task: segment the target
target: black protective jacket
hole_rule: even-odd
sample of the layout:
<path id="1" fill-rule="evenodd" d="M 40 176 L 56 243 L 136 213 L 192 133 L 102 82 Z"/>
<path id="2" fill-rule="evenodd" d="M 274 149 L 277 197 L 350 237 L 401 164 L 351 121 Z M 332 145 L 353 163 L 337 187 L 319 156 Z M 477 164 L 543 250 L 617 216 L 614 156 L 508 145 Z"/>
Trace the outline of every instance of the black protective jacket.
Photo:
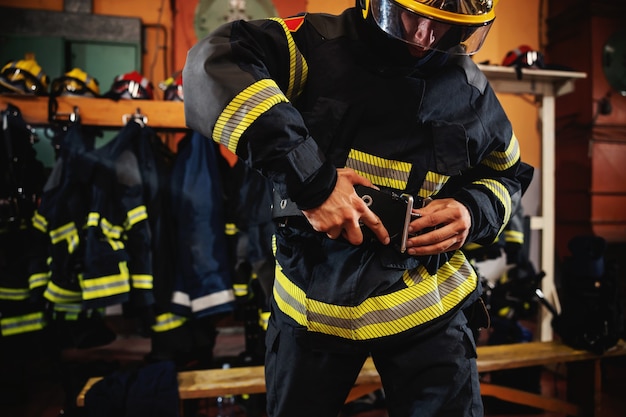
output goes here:
<path id="1" fill-rule="evenodd" d="M 484 244 L 494 240 L 511 215 L 511 196 L 522 192 L 529 183 L 532 170 L 520 161 L 520 149 L 509 122 L 487 80 L 468 57 L 450 57 L 434 54 L 417 63 L 401 43 L 391 40 L 361 16 L 361 10 L 349 9 L 339 16 L 312 14 L 289 19 L 271 19 L 249 22 L 238 21 L 218 29 L 190 50 L 184 72 L 185 113 L 188 126 L 223 144 L 271 179 L 284 200 L 291 199 L 300 210 L 316 207 L 326 199 L 335 185 L 338 166 L 352 168 L 378 186 L 420 197 L 453 197 L 467 206 L 473 219 L 469 240 Z M 437 322 L 478 297 L 478 276 L 460 251 L 420 258 L 400 254 L 395 247 L 368 242 L 358 246 L 329 238 L 308 228 L 288 225 L 277 232 L 277 266 L 274 299 L 279 309 L 310 333 L 331 335 L 350 340 L 364 341 L 422 329 Z"/>

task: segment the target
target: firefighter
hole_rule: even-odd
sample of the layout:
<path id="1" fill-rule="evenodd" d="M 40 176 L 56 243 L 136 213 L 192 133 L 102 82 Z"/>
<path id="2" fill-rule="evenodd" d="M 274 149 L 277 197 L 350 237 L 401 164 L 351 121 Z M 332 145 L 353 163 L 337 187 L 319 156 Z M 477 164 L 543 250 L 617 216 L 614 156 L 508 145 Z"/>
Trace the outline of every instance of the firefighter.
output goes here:
<path id="1" fill-rule="evenodd" d="M 274 206 L 276 267 L 270 320 L 266 338 L 267 411 L 269 416 L 336 417 L 366 358 L 371 355 L 380 373 L 390 416 L 482 416 L 474 337 L 464 311 L 481 298 L 477 274 L 459 249 L 468 241 L 485 244 L 495 239 L 511 215 L 511 197 L 523 192 L 530 181 L 533 169 L 520 161 L 520 148 L 510 123 L 488 82 L 469 56 L 479 49 L 495 17 L 494 2 L 481 0 L 366 0 L 336 16 L 312 13 L 286 19 L 280 18 L 225 24 L 190 49 L 183 72 L 186 120 L 189 127 L 222 144 L 272 181 L 277 195 Z M 408 239 L 387 228 L 354 189 L 359 185 L 376 188 L 393 201 L 410 195 L 416 204 L 409 209 Z"/>

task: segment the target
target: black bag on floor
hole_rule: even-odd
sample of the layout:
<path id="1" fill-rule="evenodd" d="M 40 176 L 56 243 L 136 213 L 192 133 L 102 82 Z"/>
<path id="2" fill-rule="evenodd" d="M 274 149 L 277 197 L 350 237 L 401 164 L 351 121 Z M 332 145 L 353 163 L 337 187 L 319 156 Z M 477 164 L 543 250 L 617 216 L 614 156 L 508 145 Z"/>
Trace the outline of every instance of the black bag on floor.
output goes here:
<path id="1" fill-rule="evenodd" d="M 614 346 L 623 334 L 624 319 L 619 290 L 619 271 L 616 261 L 605 261 L 604 253 L 606 248 L 606 242 L 603 238 L 594 236 L 580 236 L 572 239 L 568 245 L 572 255 L 564 260 L 561 282 L 561 313 L 553 322 L 554 328 L 565 344 L 575 348 L 587 350 L 600 355 Z"/>

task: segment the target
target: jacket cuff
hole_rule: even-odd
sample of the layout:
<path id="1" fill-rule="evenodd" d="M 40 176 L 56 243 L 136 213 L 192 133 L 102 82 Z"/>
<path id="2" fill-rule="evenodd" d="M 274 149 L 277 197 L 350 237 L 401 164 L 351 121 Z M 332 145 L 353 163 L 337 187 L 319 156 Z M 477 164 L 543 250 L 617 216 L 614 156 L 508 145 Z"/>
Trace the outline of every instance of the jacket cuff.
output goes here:
<path id="1" fill-rule="evenodd" d="M 480 207 L 493 207 L 493 201 L 486 195 L 479 191 L 467 189 L 463 189 L 451 197 L 466 206 L 471 216 L 471 225 L 469 235 L 467 241 L 485 245 L 491 244 L 496 238 L 502 226 L 502 219 L 498 217 L 496 210 L 484 210 Z"/>
<path id="2" fill-rule="evenodd" d="M 303 184 L 302 191 L 291 196 L 291 198 L 296 204 L 300 210 L 306 210 L 318 207 L 325 201 L 332 192 L 337 182 L 337 169 L 329 162 L 326 160 L 315 175 L 310 180 Z"/>

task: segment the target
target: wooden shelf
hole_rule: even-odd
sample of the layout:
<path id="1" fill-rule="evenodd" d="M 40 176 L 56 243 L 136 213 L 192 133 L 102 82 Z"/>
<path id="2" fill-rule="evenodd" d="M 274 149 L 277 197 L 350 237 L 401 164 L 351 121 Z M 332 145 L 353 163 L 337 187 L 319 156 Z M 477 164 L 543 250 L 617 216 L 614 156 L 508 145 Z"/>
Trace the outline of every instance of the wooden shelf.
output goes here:
<path id="1" fill-rule="evenodd" d="M 146 117 L 148 126 L 159 129 L 172 129 L 177 130 L 186 129 L 183 103 L 171 101 L 141 100 L 123 100 L 115 101 L 105 98 L 95 98 L 63 96 L 55 98 L 58 104 L 57 113 L 63 120 L 77 108 L 82 124 L 87 125 L 98 126 L 106 128 L 121 128 L 125 123 L 124 115 L 132 115 L 138 112 Z M 49 97 L 43 97 L 19 95 L 15 94 L 0 94 L 0 109 L 5 109 L 9 103 L 18 107 L 27 123 L 34 126 L 49 125 L 48 111 Z"/>
<path id="2" fill-rule="evenodd" d="M 495 65 L 477 65 L 487 77 L 494 90 L 500 93 L 522 94 L 545 95 L 553 95 L 557 97 L 574 91 L 574 84 L 577 79 L 583 79 L 587 76 L 584 72 L 522 68 L 521 79 L 517 79 L 517 73 L 515 68 Z"/>

